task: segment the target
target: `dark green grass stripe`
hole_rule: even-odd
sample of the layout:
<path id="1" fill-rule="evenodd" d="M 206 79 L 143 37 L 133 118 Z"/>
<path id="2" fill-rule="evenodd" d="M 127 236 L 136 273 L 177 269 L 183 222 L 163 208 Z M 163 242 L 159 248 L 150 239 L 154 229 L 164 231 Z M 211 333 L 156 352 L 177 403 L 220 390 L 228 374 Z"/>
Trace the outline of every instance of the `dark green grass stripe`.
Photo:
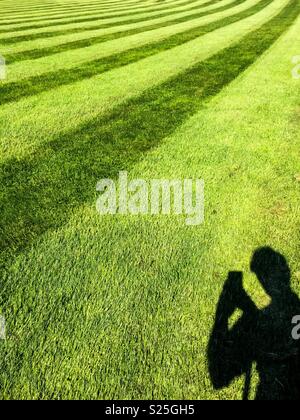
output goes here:
<path id="1" fill-rule="evenodd" d="M 212 0 L 207 0 L 207 4 L 199 4 L 193 7 L 192 8 L 192 3 L 194 3 L 198 1 L 199 0 L 193 0 L 188 3 L 191 5 L 191 10 L 202 8 L 210 4 Z M 171 9 L 165 9 L 165 8 L 160 11 L 159 9 L 157 12 L 158 14 L 165 13 L 165 15 L 171 14 L 180 13 L 180 11 L 177 11 L 170 8 Z M 99 20 L 99 21 L 103 20 L 112 19 L 116 16 L 113 15 L 104 17 L 100 16 L 99 13 L 97 18 L 93 13 L 92 16 L 95 21 Z M 55 20 L 65 20 L 67 16 L 62 16 L 64 17 L 55 18 Z M 62 25 L 60 24 L 62 23 L 59 23 L 55 24 L 50 26 L 53 26 Z M 65 23 L 67 24 L 72 24 L 75 22 L 73 21 L 69 22 Z M 214 4 L 220 2 L 220 0 L 215 0 Z M 13 32 L 16 30 L 9 28 L 9 31 Z M 144 20 L 142 19 L 144 18 L 136 18 L 140 21 Z M 111 25 L 106 23 L 106 27 L 110 27 Z M 126 18 L 127 14 L 124 14 L 123 17 Z M 187 13 L 190 9 L 190 8 L 186 9 Z M 150 15 L 149 19 L 154 19 Z M 118 22 L 119 26 L 123 22 Z M 15 24 L 15 22 L 13 22 L 10 26 Z M 68 19 L 72 17 L 73 16 L 68 16 Z M 30 29 L 32 28 L 28 27 L 26 28 Z M 184 10 L 181 12 L 185 12 L 185 10 Z M 136 13 L 134 14 L 138 14 L 140 13 Z M 78 16 L 77 14 L 75 17 Z M 91 15 L 91 13 L 88 14 Z"/>
<path id="2" fill-rule="evenodd" d="M 81 7 L 77 9 L 73 10 L 67 9 L 62 12 L 56 13 L 27 16 L 21 17 L 23 16 L 0 18 L 0 23 L 7 25 L 12 25 L 25 24 L 33 22 L 39 23 L 56 20 L 63 20 L 70 19 L 79 15 L 92 15 L 96 13 L 99 14 L 103 13 L 114 12 L 113 9 L 106 9 L 100 10 L 99 7 L 93 6 L 95 7 L 85 8 Z M 124 10 L 133 10 L 129 9 L 123 8 L 125 9 L 118 9 L 114 11 L 116 12 L 120 12 Z M 137 8 L 137 10 L 141 10 L 141 8 Z"/>
<path id="3" fill-rule="evenodd" d="M 65 12 L 56 12 L 53 17 L 50 13 L 34 16 L 29 16 L 25 17 L 19 16 L 15 18 L 13 17 L 0 18 L 0 22 L 2 22 L 7 25 L 15 25 L 24 23 L 37 22 L 56 20 L 70 19 L 70 18 L 78 16 L 78 14 L 82 13 L 87 14 L 91 14 L 94 12 L 100 13 L 104 12 L 106 13 L 111 11 L 114 12 L 118 12 L 130 10 L 142 10 L 146 13 L 148 8 L 156 6 L 153 3 L 152 5 L 126 8 L 125 6 L 121 8 L 113 9 L 108 7 L 104 9 L 98 7 L 100 6 L 92 6 L 88 8 L 84 6 L 78 6 L 78 8 L 73 10 L 67 8 Z M 169 8 L 181 7 L 183 5 L 177 3 L 173 5 L 169 5 Z M 19 19 L 12 22 L 7 22 L 7 19 Z M 189 3 L 193 3 L 199 0 L 190 0 Z M 69 16 L 68 12 L 75 13 L 70 15 Z M 55 15 L 59 13 L 59 14 L 56 18 Z M 160 9 L 164 10 L 165 8 Z"/>
<path id="4" fill-rule="evenodd" d="M 0 105 L 17 101 L 25 97 L 32 96 L 42 92 L 89 78 L 111 70 L 120 67 L 128 65 L 150 56 L 167 50 L 183 44 L 222 27 L 236 22 L 252 15 L 261 10 L 274 0 L 261 0 L 258 4 L 244 11 L 209 24 L 198 27 L 180 34 L 176 34 L 166 39 L 141 47 L 130 49 L 122 53 L 91 61 L 75 68 L 50 72 L 43 75 L 35 76 L 15 82 L 4 84 L 0 89 Z"/>
<path id="5" fill-rule="evenodd" d="M 46 24 L 38 24 L 29 26 L 25 26 L 17 27 L 16 28 L 12 27 L 8 29 L 0 29 L 0 33 L 4 33 L 19 32 L 23 31 L 44 28 L 50 28 L 61 25 L 65 24 L 69 24 L 86 23 L 95 21 L 100 20 L 105 20 L 125 17 L 133 15 L 137 15 L 144 14 L 146 11 L 141 10 L 128 13 L 130 12 L 124 14 L 124 12 L 120 14 L 116 14 L 108 16 L 101 16 L 101 15 L 83 18 L 75 19 L 71 21 L 60 21 L 56 23 L 50 24 L 44 23 Z M 173 8 L 163 9 L 161 11 L 167 10 L 163 15 L 167 15 L 171 13 L 178 13 L 178 11 L 174 11 Z M 183 2 L 181 6 L 189 5 L 192 2 L 189 0 L 184 3 Z M 151 10 L 148 10 L 146 13 L 151 13 Z M 158 16 L 163 16 L 158 12 Z M 153 12 L 157 11 L 154 8 Z M 154 18 L 150 16 L 149 18 Z"/>
<path id="6" fill-rule="evenodd" d="M 137 23 L 142 22 L 146 22 L 153 19 L 178 14 L 178 11 L 173 11 L 171 12 L 166 12 L 162 14 L 157 15 L 145 18 L 140 18 L 132 19 L 120 22 L 108 23 L 99 23 L 93 26 L 68 29 L 50 32 L 41 32 L 36 34 L 18 35 L 5 39 L 0 39 L 0 44 L 5 45 L 14 44 L 19 42 L 28 41 L 53 37 L 58 36 L 71 34 L 82 33 L 87 31 L 94 30 L 110 28 L 117 26 Z M 202 5 L 198 5 L 193 7 L 186 10 L 187 12 L 200 9 L 212 5 L 216 3 L 221 0 L 209 0 L 208 2 Z"/>
<path id="7" fill-rule="evenodd" d="M 224 11 L 243 3 L 246 0 L 235 0 L 233 3 L 220 7 L 215 8 L 209 11 L 199 13 L 195 14 L 148 26 L 120 32 L 93 37 L 87 39 L 74 41 L 52 47 L 30 50 L 9 55 L 6 55 L 6 59 L 9 64 L 19 61 L 39 58 L 55 54 L 62 52 L 91 46 L 95 44 L 117 39 L 161 28 L 185 22 Z M 214 0 L 214 2 L 219 2 L 219 0 Z"/>
<path id="8" fill-rule="evenodd" d="M 143 6 L 143 0 L 142 1 L 130 2 L 132 3 L 126 2 L 112 2 L 92 1 L 81 4 L 78 2 L 54 4 L 49 2 L 48 4 L 38 5 L 26 5 L 22 6 L 18 5 L 17 7 L 6 6 L 2 7 L 5 13 L 19 13 L 21 12 L 26 13 L 37 12 L 40 10 L 44 10 L 51 11 L 51 9 L 57 10 L 64 9 L 69 9 L 81 7 L 92 6 L 96 6 L 103 7 L 101 6 L 110 7 L 116 7 L 126 5 L 138 5 Z M 175 0 L 170 3 L 173 4 Z"/>
<path id="9" fill-rule="evenodd" d="M 82 7 L 83 10 L 86 6 L 93 6 L 93 5 L 97 6 L 97 5 L 101 7 L 102 2 L 89 2 L 91 3 L 87 3 L 80 5 L 77 3 L 70 3 L 70 7 L 66 6 L 66 4 L 58 5 L 47 5 L 28 8 L 26 8 L 18 6 L 18 8 L 10 9 L 6 8 L 4 12 L 1 11 L 1 15 L 11 15 L 14 13 L 19 13 L 21 12 L 25 14 L 26 13 L 28 14 L 32 12 L 32 13 L 46 10 L 50 12 L 52 11 L 56 11 L 58 12 L 66 10 L 78 9 L 78 8 Z"/>
<path id="10" fill-rule="evenodd" d="M 0 264 L 7 265 L 14 253 L 22 250 L 38 237 L 51 229 L 57 229 L 65 224 L 73 210 L 85 203 L 94 203 L 96 199 L 95 186 L 99 179 L 116 177 L 120 170 L 128 170 L 150 150 L 158 145 L 188 118 L 201 109 L 206 101 L 218 93 L 256 61 L 290 26 L 299 15 L 300 5 L 298 0 L 292 0 L 281 12 L 260 28 L 244 37 L 239 42 L 163 84 L 147 91 L 139 97 L 121 105 L 108 115 L 97 118 L 71 132 L 64 134 L 41 146 L 33 155 L 22 160 L 12 159 L 2 164 L 0 174 L 1 190 L 0 203 Z"/>
<path id="11" fill-rule="evenodd" d="M 87 14 L 98 13 L 118 12 L 136 10 L 144 10 L 146 14 L 146 12 L 150 5 L 146 7 L 125 8 L 125 6 L 119 9 L 112 9 L 110 8 L 100 9 L 96 6 L 86 7 L 79 7 L 73 10 L 68 8 L 64 11 L 28 16 L 24 16 L 8 17 L 2 18 L 0 15 L 0 21 L 8 25 L 15 25 L 25 23 L 35 22 L 39 23 L 43 21 L 66 19 L 78 16 L 78 14 L 82 13 Z M 182 5 L 175 5 L 172 7 L 179 7 Z M 191 0 L 191 4 L 192 3 L 198 0 Z M 7 20 L 12 20 L 12 22 L 7 22 Z M 153 4 L 150 6 L 153 8 Z M 68 13 L 74 13 L 71 15 Z"/>
<path id="12" fill-rule="evenodd" d="M 172 8 L 165 8 L 157 11 L 157 14 L 151 16 L 131 18 L 130 15 L 138 15 L 145 12 L 123 14 L 117 15 L 92 17 L 87 19 L 78 19 L 82 22 L 75 20 L 64 23 L 69 24 L 82 23 L 95 22 L 95 25 L 90 27 L 84 27 L 64 29 L 48 32 L 41 32 L 34 34 L 29 34 L 15 35 L 7 39 L 0 39 L 0 44 L 10 44 L 18 42 L 51 37 L 82 32 L 93 29 L 110 28 L 110 27 L 152 20 L 153 19 L 180 13 L 181 12 Z M 207 3 L 199 4 L 182 11 L 182 12 L 196 10 L 218 2 L 221 0 L 207 0 Z M 26 26 L 21 28 L 12 28 L 0 30 L 0 33 L 4 33 L 19 32 L 19 31 L 36 29 L 36 27 L 30 27 Z M 112 22 L 102 23 L 103 21 L 120 17 L 121 18 L 125 18 L 129 16 L 128 20 L 117 22 Z M 41 28 L 54 27 L 63 25 L 62 21 L 55 24 L 46 26 L 42 23 Z M 183 5 L 187 5 L 195 2 L 198 0 L 192 0 L 182 4 Z"/>

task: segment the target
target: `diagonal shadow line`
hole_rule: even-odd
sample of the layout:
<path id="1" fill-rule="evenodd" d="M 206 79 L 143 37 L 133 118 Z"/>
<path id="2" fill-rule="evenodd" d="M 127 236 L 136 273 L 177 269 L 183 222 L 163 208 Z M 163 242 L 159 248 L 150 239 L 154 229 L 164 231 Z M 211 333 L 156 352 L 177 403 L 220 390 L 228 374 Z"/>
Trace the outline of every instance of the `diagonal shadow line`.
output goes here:
<path id="1" fill-rule="evenodd" d="M 6 61 L 10 64 L 20 61 L 40 58 L 51 55 L 80 48 L 88 47 L 96 44 L 134 35 L 166 27 L 196 19 L 225 11 L 244 2 L 246 0 L 234 0 L 233 2 L 224 6 L 218 7 L 208 11 L 186 16 L 179 18 L 139 28 L 112 33 L 88 38 L 89 39 L 78 40 L 65 43 L 55 46 L 36 49 L 5 55 Z M 220 0 L 214 0 L 210 3 L 218 3 Z"/>
<path id="2" fill-rule="evenodd" d="M 179 13 L 174 11 L 173 12 L 169 11 L 168 12 L 157 14 L 159 15 L 150 16 L 142 18 L 131 19 L 124 21 L 97 24 L 92 26 L 75 28 L 65 29 L 49 32 L 40 32 L 36 34 L 18 35 L 5 39 L 0 39 L 0 43 L 3 45 L 8 45 L 20 42 L 48 38 L 65 35 L 72 34 L 81 33 L 92 30 L 104 29 L 111 28 L 117 26 L 137 23 L 146 22 L 157 18 L 161 18 L 167 16 L 171 16 Z M 215 4 L 216 0 L 211 0 L 204 5 L 200 5 L 189 8 L 187 11 L 191 11 L 199 9 Z"/>
<path id="3" fill-rule="evenodd" d="M 190 30 L 183 33 L 177 34 L 165 39 L 139 47 L 130 49 L 123 52 L 99 59 L 93 60 L 71 69 L 49 72 L 43 75 L 34 76 L 20 81 L 4 84 L 0 89 L 0 105 L 19 101 L 24 98 L 36 95 L 43 92 L 51 90 L 60 86 L 67 85 L 84 80 L 111 70 L 131 64 L 148 57 L 184 44 L 208 33 L 239 21 L 252 15 L 261 10 L 274 0 L 261 0 L 259 3 L 250 8 L 239 13 L 211 23 Z"/>
<path id="4" fill-rule="evenodd" d="M 287 6 L 274 18 L 257 30 L 249 34 L 237 43 L 167 82 L 116 108 L 110 115 L 99 117 L 75 130 L 62 135 L 42 146 L 31 156 L 22 160 L 12 159 L 1 165 L 0 180 L 2 187 L 0 205 L 0 267 L 5 269 L 15 254 L 27 248 L 42 234 L 61 227 L 66 223 L 72 211 L 85 203 L 96 201 L 95 186 L 100 178 L 115 178 L 120 170 L 129 169 L 168 136 L 188 118 L 201 109 L 207 100 L 217 94 L 251 65 L 285 32 L 299 15 L 300 7 L 298 0 L 291 0 Z"/>
<path id="5" fill-rule="evenodd" d="M 29 30 L 36 29 L 53 27 L 65 24 L 71 24 L 84 23 L 91 22 L 99 20 L 105 20 L 125 17 L 133 15 L 137 15 L 144 14 L 145 12 L 143 10 L 134 12 L 118 14 L 107 16 L 102 16 L 98 15 L 97 17 L 93 15 L 94 16 L 83 18 L 75 19 L 69 22 L 60 22 L 52 24 L 38 24 L 30 26 L 23 26 L 15 28 L 4 29 L 0 29 L 0 33 L 21 32 L 25 30 Z M 169 9 L 166 9 L 165 15 L 178 13 L 178 11 L 172 11 L 173 7 Z M 182 4 L 183 6 L 188 5 L 192 2 L 188 1 Z M 147 13 L 151 13 L 150 9 Z M 195 0 L 191 0 L 194 2 Z M 157 10 L 153 10 L 154 12 Z"/>
<path id="6" fill-rule="evenodd" d="M 36 16 L 26 18 L 24 19 L 16 20 L 12 22 L 5 23 L 5 19 L 0 18 L 0 23 L 3 20 L 6 25 L 18 25 L 18 24 L 35 22 L 36 23 L 45 22 L 46 27 L 48 21 L 56 21 L 67 20 L 78 17 L 81 14 L 88 17 L 96 14 L 105 13 L 110 13 L 111 11 L 116 13 L 123 12 L 122 16 L 126 17 L 127 15 L 126 11 L 132 11 L 136 10 L 139 12 L 133 14 L 139 14 L 141 10 L 145 13 L 154 11 L 154 12 L 162 10 L 163 12 L 166 8 L 159 9 L 145 10 L 145 8 L 139 7 L 134 9 L 129 8 L 117 9 L 116 10 L 108 8 L 104 10 L 99 10 L 96 6 L 96 8 L 85 9 L 81 8 L 71 13 L 75 13 L 74 15 L 70 15 L 65 13 L 57 16 L 56 18 L 55 16 L 43 15 L 39 20 L 39 16 L 35 17 Z M 191 0 L 183 4 L 183 7 L 190 4 L 194 3 L 199 0 Z M 171 10 L 176 7 L 182 7 L 182 5 L 180 4 L 168 8 Z M 107 19 L 114 18 L 116 15 L 111 15 L 103 18 Z M 98 19 L 102 19 L 101 15 Z M 69 12 L 69 10 L 66 11 Z"/>

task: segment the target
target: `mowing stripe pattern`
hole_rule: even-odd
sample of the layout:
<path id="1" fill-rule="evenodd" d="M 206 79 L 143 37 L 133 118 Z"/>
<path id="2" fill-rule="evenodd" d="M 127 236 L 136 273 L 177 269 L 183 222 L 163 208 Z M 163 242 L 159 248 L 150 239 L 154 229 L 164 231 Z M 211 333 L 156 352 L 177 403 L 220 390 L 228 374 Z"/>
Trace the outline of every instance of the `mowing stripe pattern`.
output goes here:
<path id="1" fill-rule="evenodd" d="M 92 187 L 99 178 L 116 176 L 119 170 L 124 169 L 124 162 L 134 164 L 149 150 L 157 145 L 189 117 L 199 110 L 208 99 L 218 93 L 258 59 L 293 23 L 300 13 L 299 0 L 258 0 L 248 4 L 246 0 L 236 0 L 231 2 L 204 1 L 200 2 L 168 2 L 164 8 L 170 15 L 170 20 L 143 28 L 122 31 L 87 40 L 65 43 L 51 48 L 31 49 L 23 53 L 9 54 L 9 48 L 3 40 L 4 55 L 8 57 L 8 79 L 0 85 L 0 106 L 17 106 L 19 102 L 55 89 L 59 91 L 61 86 L 74 84 L 128 66 L 128 72 L 131 66 L 148 58 L 160 54 L 170 53 L 178 47 L 196 41 L 209 34 L 218 36 L 218 31 L 229 26 L 234 31 L 238 24 L 265 13 L 264 19 L 241 37 L 237 34 L 231 45 L 219 51 L 212 50 L 209 59 L 195 63 L 185 71 L 159 85 L 149 89 L 138 97 L 121 104 L 106 115 L 97 118 L 69 133 L 63 133 L 51 142 L 46 142 L 33 155 L 21 160 L 10 159 L 1 164 L 1 208 L 0 237 L 1 264 L 5 264 L 12 252 L 20 251 L 38 237 L 49 230 L 58 228 L 65 222 L 71 210 L 93 199 L 92 188 L 87 190 L 85 180 L 90 179 Z M 25 70 L 21 80 L 10 82 L 10 69 L 18 61 L 34 65 L 38 58 L 46 58 L 60 52 L 62 57 L 70 51 L 117 39 L 122 43 L 122 39 L 151 30 L 159 30 L 164 27 L 175 27 L 182 22 L 189 22 L 201 18 L 209 18 L 216 14 L 216 19 L 171 35 L 159 40 L 99 59 L 92 60 L 74 67 L 51 71 L 29 78 Z M 180 4 L 189 6 L 188 11 L 200 9 L 196 13 L 177 18 L 172 9 Z M 57 213 L 55 219 L 49 209 L 49 202 Z M 91 2 L 85 4 L 94 6 L 97 14 L 97 3 Z M 72 189 L 73 179 L 79 180 Z M 27 36 L 21 34 L 20 43 Z M 109 162 L 114 162 L 113 166 L 107 164 L 109 156 Z M 141 5 L 141 14 L 146 9 Z M 226 17 L 222 17 L 222 12 L 227 12 Z M 244 7 L 238 12 L 236 7 Z M 129 8 L 128 18 L 132 13 Z M 84 25 L 79 29 L 84 32 Z M 240 53 L 247 50 L 247 55 Z M 208 6 L 206 11 L 200 10 Z"/>
<path id="2" fill-rule="evenodd" d="M 17 82 L 8 83 L 4 84 L 1 90 L 0 104 L 17 101 L 25 97 L 35 95 L 46 90 L 49 90 L 67 84 L 86 79 L 107 71 L 130 64 L 150 56 L 186 43 L 225 26 L 230 25 L 254 14 L 260 11 L 272 2 L 269 0 L 260 0 L 257 4 L 241 12 L 202 26 L 177 34 L 158 42 L 151 43 L 145 46 L 131 49 L 122 53 L 98 60 L 97 59 L 71 69 L 54 71 L 34 77 L 25 78 Z"/>
<path id="3" fill-rule="evenodd" d="M 289 287 L 289 278 L 300 296 L 299 278 L 299 183 L 297 154 L 299 147 L 299 87 L 290 75 L 291 59 L 300 40 L 300 0 L 6 0 L 0 0 L 0 54 L 6 58 L 6 75 L 0 82 L 0 399 L 99 399 L 116 400 L 147 399 L 151 400 L 244 399 L 296 399 L 299 394 L 298 344 L 290 334 L 292 314 L 298 313 L 299 300 Z M 183 215 L 100 216 L 96 210 L 97 184 L 103 178 L 117 181 L 120 171 L 128 171 L 130 179 L 144 179 L 147 185 L 154 179 L 205 179 L 205 222 L 200 226 L 186 226 Z M 284 257 L 275 252 L 249 265 L 250 252 L 265 243 L 283 252 Z M 244 278 L 237 286 L 225 280 L 232 269 L 238 269 Z M 260 279 L 262 270 L 268 272 L 265 277 L 275 280 L 275 288 Z M 242 309 L 243 315 L 231 317 L 233 305 Z M 263 289 L 253 275 L 256 271 Z"/>

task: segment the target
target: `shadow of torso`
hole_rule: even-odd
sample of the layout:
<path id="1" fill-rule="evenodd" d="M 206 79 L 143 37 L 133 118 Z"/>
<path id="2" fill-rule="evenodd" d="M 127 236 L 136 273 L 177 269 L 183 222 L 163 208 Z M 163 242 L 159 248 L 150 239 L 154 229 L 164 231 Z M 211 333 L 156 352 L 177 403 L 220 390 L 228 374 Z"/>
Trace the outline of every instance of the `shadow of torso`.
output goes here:
<path id="1" fill-rule="evenodd" d="M 249 381 L 251 380 L 251 372 L 255 363 L 259 378 L 259 384 L 256 391 L 256 400 L 295 400 L 300 399 L 300 375 L 299 342 L 293 339 L 291 320 L 296 314 L 300 314 L 300 302 L 297 296 L 292 292 L 287 296 L 272 303 L 263 310 L 253 310 L 245 313 L 230 330 L 227 322 L 217 322 L 212 333 L 208 352 L 210 373 L 215 388 L 219 389 L 229 385 L 233 379 L 245 374 Z M 244 395 L 244 399 L 249 398 L 248 389 Z"/>

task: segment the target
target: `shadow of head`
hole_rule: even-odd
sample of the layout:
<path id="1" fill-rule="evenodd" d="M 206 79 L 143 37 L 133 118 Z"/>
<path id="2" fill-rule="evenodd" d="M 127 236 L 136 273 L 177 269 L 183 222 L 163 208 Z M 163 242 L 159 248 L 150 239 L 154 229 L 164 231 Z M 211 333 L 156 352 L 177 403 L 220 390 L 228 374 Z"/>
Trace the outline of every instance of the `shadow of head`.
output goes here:
<path id="1" fill-rule="evenodd" d="M 291 273 L 287 261 L 284 256 L 269 247 L 263 247 L 254 252 L 251 263 L 251 271 L 255 273 L 266 293 L 271 297 L 277 296 L 290 289 L 291 283 Z"/>

